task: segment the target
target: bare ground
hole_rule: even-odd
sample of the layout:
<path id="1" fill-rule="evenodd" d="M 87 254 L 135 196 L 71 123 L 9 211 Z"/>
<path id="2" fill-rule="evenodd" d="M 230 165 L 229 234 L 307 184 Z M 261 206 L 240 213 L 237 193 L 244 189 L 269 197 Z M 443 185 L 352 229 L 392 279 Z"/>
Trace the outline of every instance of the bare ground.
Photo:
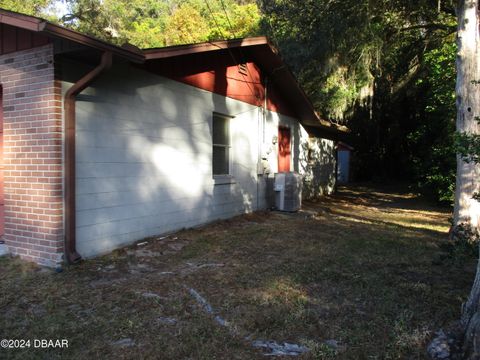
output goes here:
<path id="1" fill-rule="evenodd" d="M 474 261 L 469 261 L 461 266 L 439 261 L 442 255 L 441 245 L 447 238 L 449 210 L 430 206 L 412 194 L 358 187 L 343 188 L 337 195 L 306 203 L 300 213 L 263 212 L 238 217 L 196 229 L 185 230 L 169 236 L 146 239 L 146 243 L 119 250 L 110 255 L 86 261 L 56 273 L 13 259 L 0 259 L 0 339 L 69 339 L 69 349 L 0 349 L 0 358 L 66 358 L 249 359 L 264 358 L 264 351 L 251 347 L 252 340 L 271 340 L 304 345 L 311 350 L 298 359 L 421 359 L 425 357 L 425 345 L 435 331 L 457 318 L 474 276 Z M 216 314 L 229 323 L 228 327 L 221 326 L 192 296 L 188 289 L 194 289 L 209 302 Z M 324 343 L 335 339 L 336 348 Z"/>

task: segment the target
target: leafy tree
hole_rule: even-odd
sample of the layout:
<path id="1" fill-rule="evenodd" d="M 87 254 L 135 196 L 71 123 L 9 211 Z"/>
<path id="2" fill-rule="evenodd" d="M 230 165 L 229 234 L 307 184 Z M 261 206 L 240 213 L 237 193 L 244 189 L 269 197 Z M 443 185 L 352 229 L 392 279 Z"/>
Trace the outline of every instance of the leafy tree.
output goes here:
<path id="1" fill-rule="evenodd" d="M 457 49 L 453 39 L 450 40 L 424 54 L 424 66 L 425 74 L 419 78 L 413 91 L 418 102 L 418 111 L 416 115 L 417 127 L 407 136 L 413 173 L 418 187 L 423 193 L 428 194 L 432 197 L 449 204 L 453 203 L 454 193 L 456 160 L 455 131 L 455 59 Z"/>
<path id="2" fill-rule="evenodd" d="M 453 35 L 456 28 L 455 8 L 452 1 L 322 0 L 263 0 L 260 7 L 266 15 L 262 23 L 263 27 L 277 42 L 283 54 L 316 106 L 324 116 L 334 121 L 345 124 L 353 131 L 347 140 L 356 148 L 354 171 L 360 181 L 375 178 L 394 178 L 418 183 L 421 190 L 431 189 L 433 184 L 436 188 L 432 192 L 439 200 L 447 200 L 451 192 L 454 167 L 453 141 L 451 136 L 443 137 L 448 130 L 442 131 L 442 124 L 452 124 L 451 111 L 442 111 L 452 104 L 451 99 L 444 103 L 454 89 L 451 75 L 444 78 L 434 72 L 433 56 L 427 57 L 446 45 L 445 51 L 454 44 Z M 437 85 L 430 77 L 437 78 L 445 97 L 433 94 Z M 442 156 L 446 158 L 440 164 L 436 163 Z M 434 148 L 434 156 L 427 146 Z M 421 139 L 428 139 L 427 144 Z"/>
<path id="3" fill-rule="evenodd" d="M 54 0 L 21 0 L 23 1 L 15 0 L 0 0 L 0 8 L 17 12 L 29 15 L 38 16 L 47 15 L 46 11 L 54 2 Z"/>
<path id="4" fill-rule="evenodd" d="M 79 31 L 93 35 L 118 44 L 129 42 L 142 48 L 156 47 L 221 39 L 254 35 L 258 33 L 260 16 L 258 8 L 254 1 L 217 0 L 208 2 L 197 0 L 166 0 L 162 1 L 152 0 L 67 0 L 69 4 L 69 13 L 63 19 L 64 24 Z"/>
<path id="5" fill-rule="evenodd" d="M 165 33 L 165 39 L 166 45 L 184 44 L 205 41 L 208 39 L 210 31 L 208 20 L 204 18 L 198 10 L 193 6 L 189 4 L 183 4 L 174 11 L 172 15 L 168 18 Z"/>
<path id="6" fill-rule="evenodd" d="M 104 14 L 108 16 L 111 20 L 109 27 L 114 35 L 118 38 L 118 42 L 129 42 L 141 48 L 150 47 L 157 47 L 164 46 L 165 42 L 165 37 L 164 33 L 167 22 L 174 5 L 172 1 L 142 0 L 136 0 L 130 1 L 120 0 L 105 0 L 104 5 Z"/>
<path id="7" fill-rule="evenodd" d="M 220 6 L 213 7 L 209 5 L 210 10 L 206 7 L 209 12 L 206 16 L 211 30 L 207 39 L 210 40 L 232 38 L 240 38 L 255 35 L 259 33 L 259 24 L 261 17 L 259 10 L 255 3 L 238 4 L 232 1 L 228 2 L 222 1 Z M 218 0 L 216 3 L 218 6 Z"/>

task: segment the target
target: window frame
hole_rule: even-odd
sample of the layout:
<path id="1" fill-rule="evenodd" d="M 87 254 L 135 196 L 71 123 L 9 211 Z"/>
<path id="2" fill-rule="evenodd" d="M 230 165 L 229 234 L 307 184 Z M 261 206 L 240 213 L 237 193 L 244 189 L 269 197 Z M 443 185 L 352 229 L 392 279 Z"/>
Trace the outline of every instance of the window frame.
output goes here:
<path id="1" fill-rule="evenodd" d="M 231 126 L 231 122 L 234 117 L 229 115 L 217 112 L 213 112 L 211 117 L 212 129 L 212 135 L 211 139 L 212 143 L 212 177 L 214 180 L 215 184 L 231 183 L 233 182 L 232 167 L 232 145 Z M 228 155 L 227 161 L 228 165 L 228 173 L 224 174 L 214 174 L 214 169 L 213 160 L 214 162 L 213 154 L 214 148 L 222 148 L 227 149 Z M 215 117 L 220 118 L 226 120 L 227 131 L 228 135 L 227 136 L 228 144 L 218 144 L 214 143 L 214 128 Z"/>

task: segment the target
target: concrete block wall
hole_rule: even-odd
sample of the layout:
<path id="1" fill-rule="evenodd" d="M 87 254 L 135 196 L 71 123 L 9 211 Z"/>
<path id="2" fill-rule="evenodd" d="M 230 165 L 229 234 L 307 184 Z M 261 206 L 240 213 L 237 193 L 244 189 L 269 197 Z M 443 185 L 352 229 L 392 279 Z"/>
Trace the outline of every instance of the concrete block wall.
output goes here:
<path id="1" fill-rule="evenodd" d="M 303 160 L 305 165 L 303 188 L 303 197 L 307 199 L 312 199 L 322 195 L 325 195 L 333 193 L 336 185 L 336 147 L 334 141 L 326 139 L 311 137 L 305 142 L 308 154 Z"/>
<path id="2" fill-rule="evenodd" d="M 0 82 L 3 88 L 4 170 L 5 222 L 5 232 L 3 238 L 10 252 L 25 259 L 49 266 L 53 266 L 60 261 L 63 253 L 63 237 L 62 142 L 63 136 L 62 115 L 61 84 L 54 79 L 53 49 L 51 44 L 0 56 Z"/>
<path id="3" fill-rule="evenodd" d="M 307 154 L 301 144 L 308 140 L 308 135 L 295 119 L 269 111 L 265 119 L 260 108 L 152 74 L 127 65 L 117 65 L 77 97 L 77 153 L 76 157 L 77 207 L 77 249 L 82 256 L 87 257 L 98 255 L 145 237 L 169 232 L 267 207 L 266 191 L 267 175 L 257 176 L 257 164 L 262 151 L 270 147 L 268 155 L 272 175 L 277 169 L 278 152 L 271 140 L 278 132 L 278 125 L 289 126 L 292 130 L 292 170 L 304 171 L 299 164 L 306 159 Z M 231 177 L 214 179 L 212 175 L 212 115 L 214 111 L 231 117 Z M 75 64 L 65 64 L 61 67 L 67 72 L 76 68 Z M 66 82 L 62 85 L 64 92 L 71 85 Z"/>

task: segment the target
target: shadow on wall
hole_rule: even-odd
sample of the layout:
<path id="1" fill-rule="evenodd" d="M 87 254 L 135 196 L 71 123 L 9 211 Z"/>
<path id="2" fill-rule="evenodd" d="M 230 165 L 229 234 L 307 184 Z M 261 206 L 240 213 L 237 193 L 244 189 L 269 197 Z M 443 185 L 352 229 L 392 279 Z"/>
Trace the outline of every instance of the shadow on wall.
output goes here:
<path id="1" fill-rule="evenodd" d="M 319 196 L 333 193 L 335 188 L 336 180 L 336 150 L 334 141 L 320 138 L 309 138 L 309 141 L 302 144 L 304 154 L 307 154 L 305 159 L 300 162 L 304 176 L 303 187 L 303 198 L 308 199 L 313 199 Z"/>
<path id="2" fill-rule="evenodd" d="M 77 165 L 77 240 L 80 253 L 86 257 L 106 252 L 142 238 L 193 226 L 255 210 L 260 201 L 261 186 L 256 181 L 257 146 L 250 140 L 249 131 L 257 126 L 258 116 L 255 107 L 187 86 L 137 70 L 116 69 L 78 98 Z M 233 136 L 232 183 L 215 184 L 212 178 L 212 132 L 211 125 L 212 111 L 230 115 L 241 114 L 232 121 L 244 121 L 246 126 L 236 126 L 242 130 Z M 215 75 L 224 78 L 224 74 Z"/>
<path id="3" fill-rule="evenodd" d="M 307 153 L 305 150 L 305 145 L 309 145 L 301 141 L 301 131 L 300 127 L 297 122 L 293 130 L 293 152 L 292 150 L 293 156 L 293 170 L 298 173 L 306 174 L 303 164 L 308 160 L 305 158 L 308 153 L 308 148 L 307 148 Z"/>

